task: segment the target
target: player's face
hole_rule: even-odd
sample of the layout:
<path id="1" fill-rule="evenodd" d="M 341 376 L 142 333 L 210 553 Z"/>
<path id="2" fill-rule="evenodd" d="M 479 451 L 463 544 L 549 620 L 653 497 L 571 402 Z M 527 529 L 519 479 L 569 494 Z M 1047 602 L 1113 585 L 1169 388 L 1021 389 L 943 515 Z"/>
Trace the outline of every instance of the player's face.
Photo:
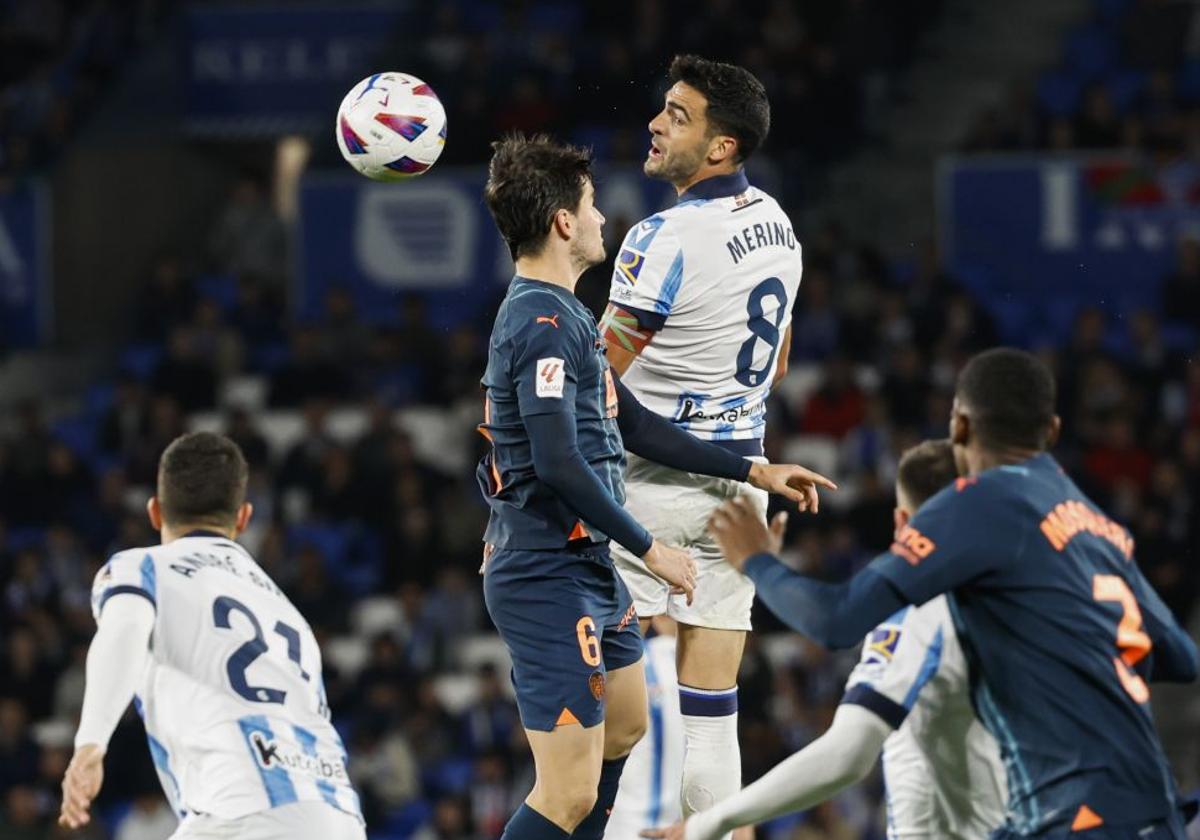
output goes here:
<path id="1" fill-rule="evenodd" d="M 605 219 L 594 204 L 595 190 L 590 180 L 585 183 L 583 195 L 576 213 L 577 229 L 576 235 L 572 240 L 572 255 L 576 264 L 586 267 L 598 264 L 604 261 L 606 255 L 602 235 L 602 229 Z"/>
<path id="2" fill-rule="evenodd" d="M 711 141 L 706 115 L 708 102 L 700 92 L 682 82 L 678 82 L 666 93 L 664 109 L 648 123 L 651 134 L 651 147 L 643 167 L 646 174 L 676 184 L 689 182 L 705 162 Z"/>

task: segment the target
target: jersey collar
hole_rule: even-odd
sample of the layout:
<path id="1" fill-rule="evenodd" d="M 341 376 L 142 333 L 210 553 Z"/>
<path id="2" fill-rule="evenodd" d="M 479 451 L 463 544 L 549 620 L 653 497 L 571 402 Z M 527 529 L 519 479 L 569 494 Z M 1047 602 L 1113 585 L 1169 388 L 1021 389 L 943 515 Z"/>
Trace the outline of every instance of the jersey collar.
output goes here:
<path id="1" fill-rule="evenodd" d="M 735 196 L 745 192 L 750 186 L 744 170 L 740 169 L 733 173 L 718 175 L 699 181 L 679 196 L 679 202 L 698 200 L 710 200 Z"/>
<path id="2" fill-rule="evenodd" d="M 229 537 L 223 534 L 213 531 L 205 529 L 194 529 L 181 536 L 184 538 L 191 538 L 195 537 L 202 538 L 215 538 L 229 541 Z"/>

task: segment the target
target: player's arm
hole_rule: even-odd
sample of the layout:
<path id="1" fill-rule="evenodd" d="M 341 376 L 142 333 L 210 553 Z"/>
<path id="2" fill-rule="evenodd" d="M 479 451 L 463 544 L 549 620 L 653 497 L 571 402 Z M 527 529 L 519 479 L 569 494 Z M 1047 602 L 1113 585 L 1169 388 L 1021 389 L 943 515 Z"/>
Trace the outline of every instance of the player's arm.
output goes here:
<path id="1" fill-rule="evenodd" d="M 615 382 L 618 398 L 618 420 L 626 450 L 647 459 L 678 470 L 740 481 L 749 481 L 753 486 L 785 496 L 798 504 L 800 510 L 818 511 L 817 485 L 836 490 L 836 484 L 823 476 L 796 465 L 770 465 L 753 462 L 711 443 L 700 439 L 643 406 L 617 377 Z"/>
<path id="2" fill-rule="evenodd" d="M 708 527 L 721 546 L 724 559 L 755 581 L 759 598 L 789 627 L 831 648 L 848 648 L 880 622 L 906 604 L 918 604 L 963 585 L 996 567 L 1019 543 L 1023 535 L 1018 524 L 1003 522 L 1005 509 L 998 510 L 974 484 L 965 494 L 950 488 L 931 499 L 898 535 L 891 548 L 846 582 L 829 584 L 798 573 L 783 565 L 777 558 L 782 534 L 769 531 L 744 499 L 729 501 L 714 513 Z M 1010 541 L 1002 541 L 1008 552 L 998 549 L 997 541 L 988 537 L 995 528 L 1007 528 Z"/>
<path id="3" fill-rule="evenodd" d="M 1150 679 L 1154 681 L 1189 683 L 1195 681 L 1200 673 L 1200 659 L 1195 642 L 1184 628 L 1180 626 L 1169 609 L 1151 585 L 1137 570 L 1135 576 L 1135 595 L 1141 611 L 1145 628 L 1151 640 Z"/>
<path id="4" fill-rule="evenodd" d="M 602 316 L 599 326 L 606 345 L 606 352 L 610 364 L 617 375 L 624 375 L 637 357 L 650 342 L 657 330 L 642 325 L 641 321 L 648 321 L 647 313 L 634 311 L 610 302 Z"/>
<path id="5" fill-rule="evenodd" d="M 680 241 L 670 222 L 657 215 L 641 222 L 629 231 L 615 260 L 609 295 L 609 304 L 600 322 L 601 333 L 606 343 L 609 361 L 617 374 L 623 375 L 653 338 L 654 334 L 662 329 L 673 308 L 683 277 L 684 257 Z"/>
<path id="6" fill-rule="evenodd" d="M 62 826 L 74 829 L 90 822 L 89 809 L 103 782 L 103 758 L 113 731 L 132 699 L 150 656 L 149 647 L 155 619 L 155 607 L 152 601 L 133 592 L 131 588 L 108 596 L 100 609 L 97 632 L 90 645 L 86 661 L 84 702 L 75 741 L 75 751 L 62 783 L 63 799 L 59 821 Z"/>
<path id="7" fill-rule="evenodd" d="M 786 377 L 789 368 L 788 365 L 792 341 L 792 325 L 789 323 L 785 333 L 784 339 L 777 355 L 777 367 L 772 382 L 772 390 Z"/>
<path id="8" fill-rule="evenodd" d="M 865 777 L 875 762 L 892 728 L 876 715 L 861 706 L 844 704 L 839 708 L 829 729 L 802 750 L 782 762 L 753 784 L 712 807 L 689 818 L 680 831 L 679 827 L 643 832 L 641 836 L 693 840 L 716 840 L 738 827 L 757 823 L 817 805 Z"/>

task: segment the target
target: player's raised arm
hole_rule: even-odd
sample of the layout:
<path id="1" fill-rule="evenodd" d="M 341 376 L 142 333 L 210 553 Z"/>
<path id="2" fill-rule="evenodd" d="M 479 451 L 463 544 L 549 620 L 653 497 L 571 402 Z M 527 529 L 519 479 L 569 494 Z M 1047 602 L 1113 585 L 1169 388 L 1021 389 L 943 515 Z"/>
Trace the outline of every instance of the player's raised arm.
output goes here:
<path id="1" fill-rule="evenodd" d="M 626 450 L 649 460 L 683 471 L 748 482 L 755 487 L 787 497 L 797 505 L 799 510 L 817 512 L 819 508 L 818 486 L 836 491 L 837 485 L 826 477 L 796 465 L 773 465 L 753 462 L 691 434 L 643 406 L 617 377 L 618 420 Z"/>

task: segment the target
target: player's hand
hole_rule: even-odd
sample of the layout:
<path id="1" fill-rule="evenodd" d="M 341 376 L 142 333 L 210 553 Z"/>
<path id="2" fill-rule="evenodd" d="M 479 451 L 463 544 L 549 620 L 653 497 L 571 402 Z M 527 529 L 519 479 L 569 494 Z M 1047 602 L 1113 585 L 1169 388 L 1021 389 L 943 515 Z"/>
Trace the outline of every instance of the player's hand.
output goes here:
<path id="1" fill-rule="evenodd" d="M 753 486 L 787 498 L 795 502 L 800 512 L 810 511 L 816 515 L 819 509 L 818 485 L 834 491 L 838 488 L 834 482 L 820 474 L 798 465 L 786 464 L 767 464 L 754 462 L 747 481 Z"/>
<path id="2" fill-rule="evenodd" d="M 761 553 L 779 555 L 787 522 L 787 512 L 779 512 L 772 520 L 769 528 L 762 520 L 756 508 L 748 497 L 742 496 L 722 504 L 710 517 L 708 529 L 719 544 L 723 558 L 739 572 L 744 572 L 745 563 L 750 556 Z"/>
<path id="3" fill-rule="evenodd" d="M 485 575 L 487 564 L 495 550 L 495 545 L 485 542 L 483 547 L 481 564 L 477 573 L 481 576 Z"/>
<path id="4" fill-rule="evenodd" d="M 639 836 L 643 838 L 665 838 L 665 840 L 685 840 L 685 827 L 686 821 L 681 821 L 666 828 L 650 829 L 646 829 L 640 832 Z"/>
<path id="5" fill-rule="evenodd" d="M 103 764 L 104 752 L 97 744 L 86 744 L 76 750 L 69 764 L 62 783 L 63 799 L 58 824 L 69 829 L 78 829 L 88 824 L 91 818 L 89 812 L 91 804 L 100 790 L 103 780 Z"/>
<path id="6" fill-rule="evenodd" d="M 670 594 L 684 594 L 688 605 L 692 604 L 696 580 L 697 568 L 695 561 L 689 553 L 679 548 L 662 544 L 658 540 L 654 540 L 649 550 L 643 557 L 648 569 L 671 585 Z"/>

